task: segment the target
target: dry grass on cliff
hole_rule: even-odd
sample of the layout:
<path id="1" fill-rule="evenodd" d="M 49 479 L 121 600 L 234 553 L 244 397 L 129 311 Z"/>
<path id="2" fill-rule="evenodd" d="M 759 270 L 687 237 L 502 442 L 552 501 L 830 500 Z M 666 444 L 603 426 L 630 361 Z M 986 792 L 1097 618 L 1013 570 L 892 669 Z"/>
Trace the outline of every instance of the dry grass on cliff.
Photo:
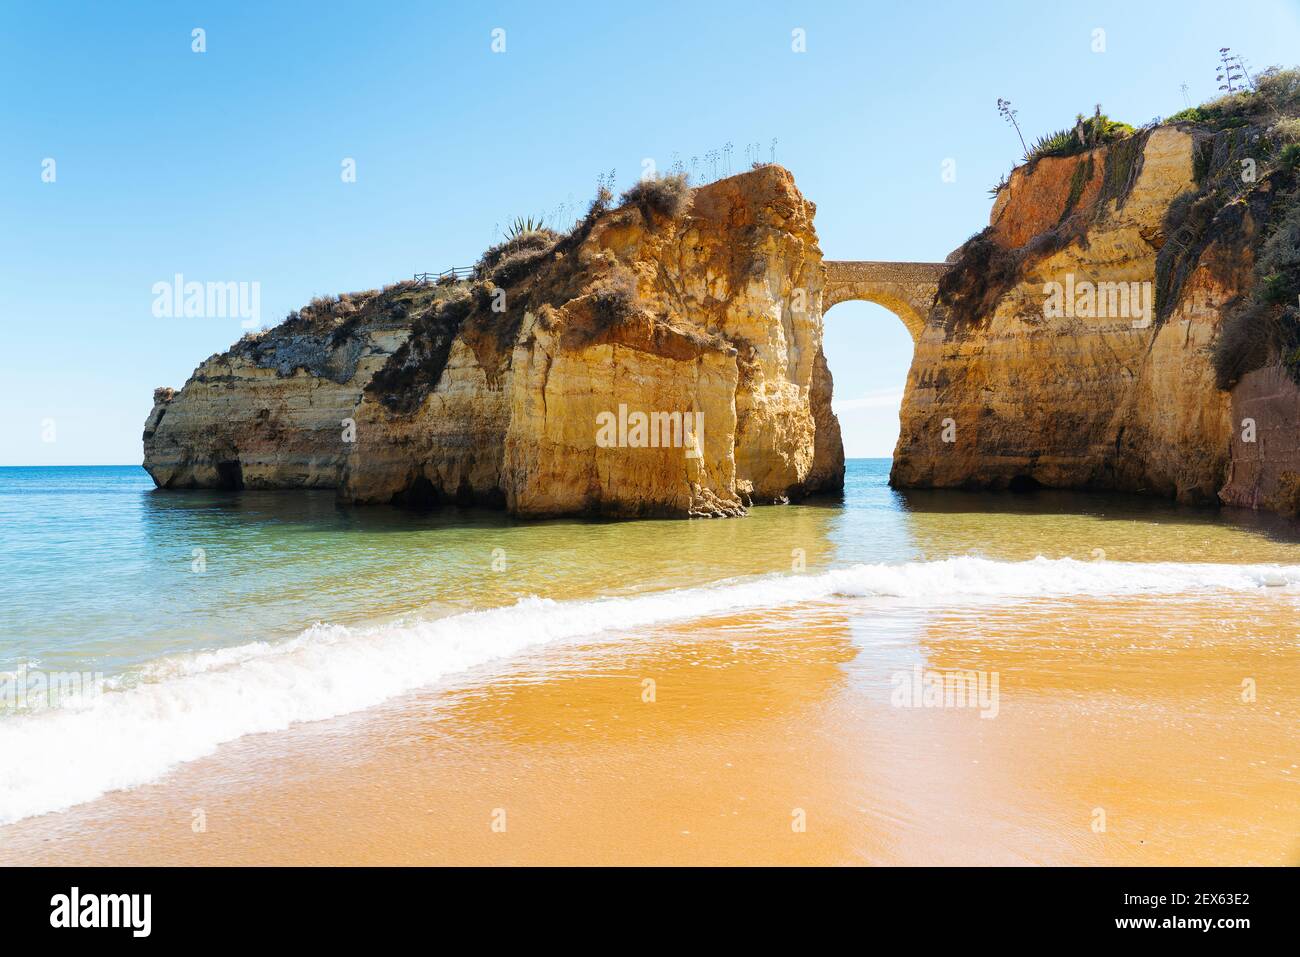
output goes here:
<path id="1" fill-rule="evenodd" d="M 585 215 L 561 240 L 560 246 L 562 251 L 575 247 L 587 238 L 595 224 L 609 209 L 613 199 L 613 195 L 610 189 L 602 185 L 598 190 L 596 195 L 592 200 Z"/>
<path id="2" fill-rule="evenodd" d="M 651 179 L 641 180 L 621 195 L 622 205 L 639 208 L 647 226 L 652 225 L 655 215 L 675 219 L 682 215 L 690 205 L 693 191 L 689 185 L 686 174 L 675 174 Z"/>
<path id="3" fill-rule="evenodd" d="M 639 308 L 638 290 L 635 276 L 628 268 L 618 267 L 598 280 L 590 288 L 590 292 L 594 319 L 600 326 L 607 327 L 623 322 Z"/>
<path id="4" fill-rule="evenodd" d="M 1278 121 L 1272 126 L 1270 133 L 1282 147 L 1295 144 L 1300 144 L 1300 117 L 1287 117 Z"/>
<path id="5" fill-rule="evenodd" d="M 602 185 L 585 214 L 568 232 L 560 233 L 545 227 L 529 229 L 485 250 L 475 267 L 475 279 L 480 282 L 490 281 L 499 286 L 512 286 L 527 278 L 549 260 L 562 258 L 586 240 L 596 223 L 609 209 L 613 194 Z"/>
<path id="6" fill-rule="evenodd" d="M 548 228 L 543 227 L 524 232 L 489 248 L 483 253 L 475 267 L 475 277 L 480 281 L 489 279 L 500 285 L 510 285 L 526 276 L 552 253 L 561 237 L 558 233 Z"/>
<path id="7" fill-rule="evenodd" d="M 969 240 L 961 248 L 958 259 L 939 281 L 937 302 L 947 310 L 948 322 L 954 326 L 972 325 L 992 314 L 999 299 L 1018 281 L 1025 253 L 1018 249 L 1005 249 L 990 238 L 993 230 L 989 227 Z M 1053 231 L 1043 236 L 1056 236 Z"/>

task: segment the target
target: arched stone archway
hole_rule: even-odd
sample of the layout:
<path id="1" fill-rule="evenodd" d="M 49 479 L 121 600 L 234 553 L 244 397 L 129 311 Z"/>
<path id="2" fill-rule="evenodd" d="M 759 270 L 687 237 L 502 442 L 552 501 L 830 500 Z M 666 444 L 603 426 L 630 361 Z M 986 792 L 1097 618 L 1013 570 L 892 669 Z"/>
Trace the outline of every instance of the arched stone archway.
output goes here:
<path id="1" fill-rule="evenodd" d="M 915 343 L 920 337 L 937 292 L 939 279 L 951 265 L 945 263 L 856 261 L 824 261 L 826 277 L 823 295 L 823 314 L 837 303 L 852 300 L 863 300 L 876 303 L 900 316 Z"/>

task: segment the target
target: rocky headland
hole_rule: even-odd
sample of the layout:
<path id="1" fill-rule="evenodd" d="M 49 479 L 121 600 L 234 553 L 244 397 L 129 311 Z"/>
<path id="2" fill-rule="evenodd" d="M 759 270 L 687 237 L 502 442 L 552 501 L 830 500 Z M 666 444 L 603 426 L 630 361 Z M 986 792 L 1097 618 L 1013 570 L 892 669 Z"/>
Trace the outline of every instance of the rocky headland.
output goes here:
<path id="1" fill-rule="evenodd" d="M 997 191 L 989 225 L 955 252 L 918 340 L 901 413 L 902 428 L 890 479 L 900 487 L 1112 489 L 1166 496 L 1190 503 L 1223 503 L 1295 514 L 1300 505 L 1300 223 L 1300 72 L 1268 71 L 1257 88 L 1133 131 L 1098 115 L 1081 121 L 1013 171 Z"/>
<path id="2" fill-rule="evenodd" d="M 568 234 L 528 226 L 485 254 L 468 281 L 400 283 L 385 289 L 316 300 L 273 329 L 245 336 L 229 350 L 204 361 L 181 390 L 159 389 L 144 431 L 145 465 L 159 487 L 334 488 L 343 502 L 421 505 L 444 501 L 501 506 L 521 515 L 715 516 L 741 514 L 750 504 L 782 502 L 843 487 L 843 451 L 831 401 L 832 382 L 822 350 L 821 255 L 813 225 L 814 206 L 802 197 L 786 169 L 769 165 L 693 190 L 678 178 L 641 183 L 615 208 L 605 192 Z"/>

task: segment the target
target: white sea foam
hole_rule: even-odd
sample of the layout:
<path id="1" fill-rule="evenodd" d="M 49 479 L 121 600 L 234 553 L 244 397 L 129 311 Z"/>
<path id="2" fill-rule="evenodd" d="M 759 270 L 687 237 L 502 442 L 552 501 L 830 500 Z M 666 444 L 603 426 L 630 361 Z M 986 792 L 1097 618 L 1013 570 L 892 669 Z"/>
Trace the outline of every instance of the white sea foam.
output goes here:
<path id="1" fill-rule="evenodd" d="M 936 605 L 1060 596 L 1278 591 L 1300 594 L 1300 566 L 1159 563 L 1143 564 L 1038 559 L 1025 562 L 1000 562 L 972 556 L 932 562 L 853 566 L 824 573 L 780 576 L 596 600 L 559 602 L 533 596 L 506 607 L 372 627 L 317 624 L 287 642 L 258 643 L 164 659 L 79 708 L 0 717 L 0 750 L 5 766 L 0 779 L 0 824 L 75 805 L 110 791 L 155 780 L 177 764 L 210 754 L 224 741 L 365 709 L 409 690 L 556 641 L 741 610 L 837 598 L 890 598 L 892 603 Z"/>

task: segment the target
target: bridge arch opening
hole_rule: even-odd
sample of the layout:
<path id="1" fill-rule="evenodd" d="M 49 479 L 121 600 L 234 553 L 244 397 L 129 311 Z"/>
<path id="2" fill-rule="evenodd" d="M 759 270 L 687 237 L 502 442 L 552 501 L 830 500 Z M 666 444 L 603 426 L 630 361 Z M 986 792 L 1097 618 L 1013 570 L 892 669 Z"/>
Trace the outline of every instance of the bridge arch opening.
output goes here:
<path id="1" fill-rule="evenodd" d="M 823 340 L 834 386 L 832 405 L 839 417 L 846 458 L 891 458 L 898 441 L 898 416 L 915 346 L 924 333 L 941 277 L 949 268 L 947 263 L 886 263 L 864 260 L 826 260 L 826 284 L 822 291 Z"/>
<path id="2" fill-rule="evenodd" d="M 822 303 L 825 350 L 834 385 L 833 407 L 839 417 L 846 458 L 891 458 L 899 435 L 899 412 L 915 345 L 923 335 L 941 275 L 949 268 L 947 263 L 826 260 Z"/>
<path id="3" fill-rule="evenodd" d="M 882 304 L 864 300 L 847 300 L 823 310 L 823 346 L 833 381 L 833 408 L 839 421 L 846 458 L 892 458 L 900 430 L 900 408 L 914 350 L 914 339 L 903 316 Z"/>
<path id="4" fill-rule="evenodd" d="M 876 284 L 850 284 L 829 290 L 824 294 L 823 317 L 834 306 L 847 302 L 863 302 L 877 305 L 902 323 L 914 343 L 919 338 L 925 325 L 926 315 L 921 306 L 913 302 L 907 294 L 888 288 L 877 288 Z"/>

